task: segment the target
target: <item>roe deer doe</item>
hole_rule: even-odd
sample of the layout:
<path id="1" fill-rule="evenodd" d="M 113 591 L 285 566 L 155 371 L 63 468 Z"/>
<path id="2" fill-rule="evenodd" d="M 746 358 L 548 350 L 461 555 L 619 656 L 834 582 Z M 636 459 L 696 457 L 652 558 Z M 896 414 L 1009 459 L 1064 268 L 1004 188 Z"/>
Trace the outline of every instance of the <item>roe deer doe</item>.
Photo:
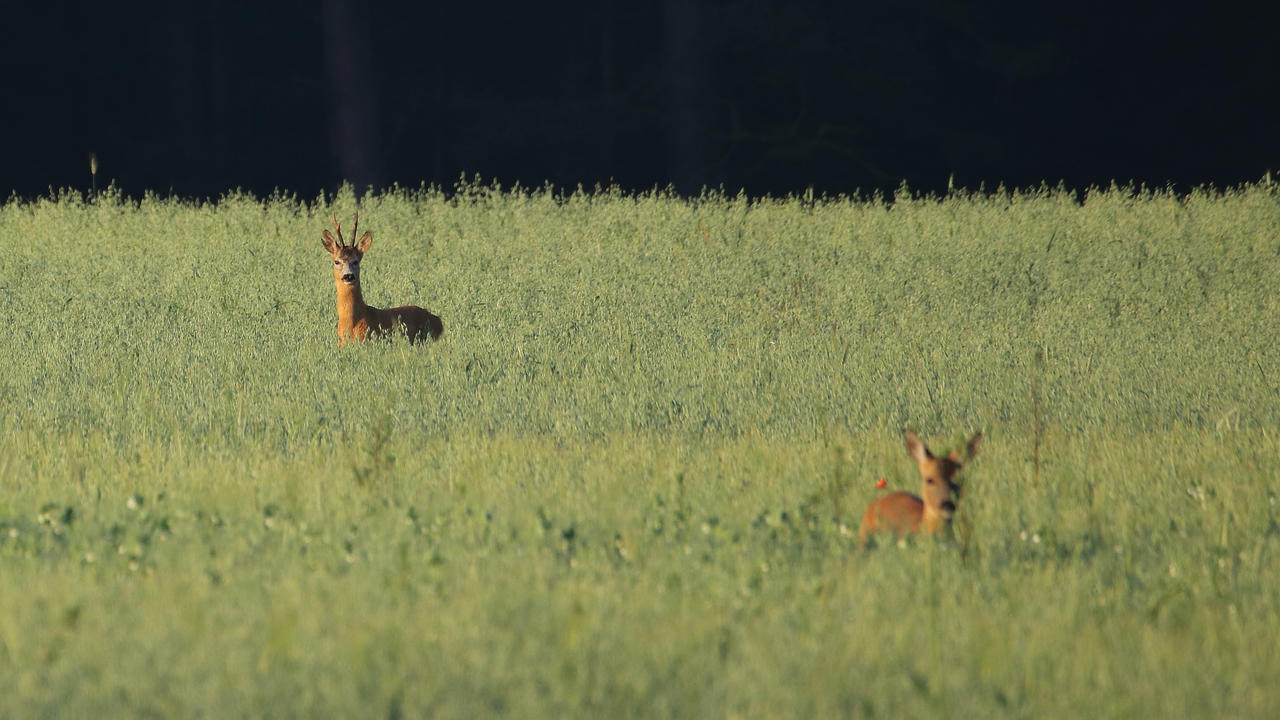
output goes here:
<path id="1" fill-rule="evenodd" d="M 871 534 L 882 531 L 892 532 L 898 537 L 911 533 L 922 532 L 936 534 L 949 529 L 961 488 L 954 481 L 955 475 L 963 466 L 959 450 L 954 451 L 942 458 L 935 457 L 912 430 L 906 430 L 905 437 L 907 451 L 917 462 L 922 481 L 920 497 L 903 491 L 893 492 L 870 503 L 863 517 L 859 537 L 860 543 L 865 546 Z M 972 460 L 981 444 L 982 436 L 980 432 L 973 435 L 967 444 L 967 455 L 964 462 Z"/>
<path id="2" fill-rule="evenodd" d="M 350 244 L 344 243 L 340 225 L 335 216 L 333 222 L 337 235 L 337 239 L 327 230 L 323 230 L 323 246 L 331 254 L 334 263 L 333 272 L 337 291 L 338 335 L 340 348 L 350 339 L 364 341 L 372 334 L 376 336 L 387 335 L 402 325 L 410 343 L 429 338 L 438 339 L 444 330 L 441 318 L 422 308 L 415 306 L 404 306 L 386 309 L 371 307 L 364 302 L 360 281 L 360 261 L 372 242 L 371 232 L 366 231 L 357 242 L 358 212 L 353 220 L 353 230 Z"/>

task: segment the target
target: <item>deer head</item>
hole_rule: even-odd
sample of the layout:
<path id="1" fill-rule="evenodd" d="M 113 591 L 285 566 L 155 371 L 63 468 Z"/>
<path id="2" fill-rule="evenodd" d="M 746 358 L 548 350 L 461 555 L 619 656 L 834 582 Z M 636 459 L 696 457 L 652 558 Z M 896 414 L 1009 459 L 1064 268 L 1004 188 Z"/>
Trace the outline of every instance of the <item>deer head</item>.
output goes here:
<path id="1" fill-rule="evenodd" d="M 924 504 L 925 524 L 949 520 L 955 511 L 955 499 L 961 495 L 961 487 L 953 481 L 965 462 L 971 459 L 976 455 L 982 439 L 981 433 L 976 434 L 967 442 L 967 454 L 963 459 L 958 449 L 943 457 L 935 457 L 914 431 L 906 430 L 905 435 L 906 447 L 912 458 L 916 460 L 921 477 L 921 498 Z"/>
<path id="2" fill-rule="evenodd" d="M 340 224 L 334 215 L 333 222 L 337 237 L 325 229 L 322 234 L 322 244 L 331 255 L 334 262 L 333 270 L 335 281 L 339 286 L 359 286 L 359 265 L 364 253 L 368 250 L 372 240 L 371 232 L 367 231 L 357 241 L 358 211 L 354 216 L 351 242 L 348 244 L 344 242 Z"/>

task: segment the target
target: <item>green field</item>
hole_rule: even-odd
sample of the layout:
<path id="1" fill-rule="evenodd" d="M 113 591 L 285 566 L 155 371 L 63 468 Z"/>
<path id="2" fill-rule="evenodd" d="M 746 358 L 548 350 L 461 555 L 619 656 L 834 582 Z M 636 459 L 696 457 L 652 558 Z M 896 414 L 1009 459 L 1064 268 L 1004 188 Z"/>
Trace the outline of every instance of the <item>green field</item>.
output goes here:
<path id="1" fill-rule="evenodd" d="M 319 240 L 332 212 L 348 223 L 357 202 L 350 190 L 312 200 L 232 195 L 213 202 L 64 195 L 0 207 L 0 300 L 6 332 L 0 367 L 0 718 L 16 717 L 800 717 L 1280 717 L 1280 187 L 1268 183 L 1186 195 L 1124 187 L 829 200 L 503 190 L 465 183 L 454 191 L 397 191 L 360 199 L 360 224 L 375 236 L 361 272 L 366 299 L 377 306 L 420 304 L 445 318 L 439 343 L 377 342 L 338 350 L 331 263 Z M 919 489 L 900 435 L 909 426 L 940 451 L 984 430 L 982 454 L 967 468 L 955 539 L 856 546 L 858 520 L 883 476 L 892 488 Z"/>

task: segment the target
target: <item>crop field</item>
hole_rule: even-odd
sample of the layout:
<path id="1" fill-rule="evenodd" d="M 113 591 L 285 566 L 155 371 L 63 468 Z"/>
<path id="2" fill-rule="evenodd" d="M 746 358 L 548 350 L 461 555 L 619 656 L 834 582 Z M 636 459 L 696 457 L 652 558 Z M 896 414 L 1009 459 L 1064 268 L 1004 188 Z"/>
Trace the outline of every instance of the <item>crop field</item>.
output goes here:
<path id="1" fill-rule="evenodd" d="M 374 236 L 361 268 L 365 299 L 380 307 L 420 304 L 445 319 L 439 342 L 377 341 L 338 349 L 332 264 L 319 239 L 334 213 L 348 226 L 358 201 L 349 189 L 314 199 L 233 195 L 207 202 L 68 193 L 0 206 L 0 649 L 0 717 L 585 717 L 589 718 L 1280 717 L 1280 186 L 1266 183 L 1186 194 L 1127 187 L 822 200 L 507 189 L 464 183 L 451 191 L 401 190 L 359 199 L 360 225 Z M 960 476 L 965 486 L 952 537 L 856 543 L 862 509 L 891 489 L 920 490 L 901 435 L 909 427 L 941 452 L 981 429 L 985 444 Z"/>

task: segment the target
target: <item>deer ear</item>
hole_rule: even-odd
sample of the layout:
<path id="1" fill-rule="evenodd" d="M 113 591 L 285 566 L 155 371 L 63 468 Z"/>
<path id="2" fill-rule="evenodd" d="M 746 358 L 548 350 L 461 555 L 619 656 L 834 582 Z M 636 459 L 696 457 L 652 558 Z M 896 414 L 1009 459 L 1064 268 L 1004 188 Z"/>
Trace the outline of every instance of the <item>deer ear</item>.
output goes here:
<path id="1" fill-rule="evenodd" d="M 909 453 L 918 463 L 922 463 L 926 460 L 932 457 L 927 448 L 919 439 L 915 432 L 911 430 L 907 430 L 904 435 L 907 449 Z"/>
<path id="2" fill-rule="evenodd" d="M 979 449 L 983 439 L 982 433 L 978 432 L 973 435 L 967 444 L 967 460 L 972 460 L 976 455 Z"/>
<path id="3" fill-rule="evenodd" d="M 322 232 L 322 243 L 324 247 L 331 255 L 336 254 L 337 244 L 333 236 L 327 229 Z"/>
<path id="4" fill-rule="evenodd" d="M 371 243 L 372 237 L 370 231 L 366 231 L 360 238 L 356 245 L 356 249 L 363 255 L 368 249 Z"/>

